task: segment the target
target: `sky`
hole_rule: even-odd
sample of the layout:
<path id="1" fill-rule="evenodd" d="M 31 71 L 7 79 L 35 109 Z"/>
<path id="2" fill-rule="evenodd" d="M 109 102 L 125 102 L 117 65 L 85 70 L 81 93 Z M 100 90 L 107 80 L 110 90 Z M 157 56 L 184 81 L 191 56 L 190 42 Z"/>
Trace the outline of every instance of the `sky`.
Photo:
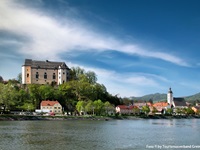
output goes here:
<path id="1" fill-rule="evenodd" d="M 123 97 L 138 96 L 155 93 L 167 93 L 170 86 L 171 87 L 175 97 L 189 96 L 200 92 L 200 14 L 200 0 L 50 0 L 36 0 L 32 1 L 24 0 L 0 0 L 0 75 L 5 80 L 16 78 L 20 72 L 25 59 L 59 61 L 63 61 L 70 67 L 75 67 L 79 66 L 87 71 L 93 71 L 97 74 L 98 82 L 105 85 L 109 93 Z"/>

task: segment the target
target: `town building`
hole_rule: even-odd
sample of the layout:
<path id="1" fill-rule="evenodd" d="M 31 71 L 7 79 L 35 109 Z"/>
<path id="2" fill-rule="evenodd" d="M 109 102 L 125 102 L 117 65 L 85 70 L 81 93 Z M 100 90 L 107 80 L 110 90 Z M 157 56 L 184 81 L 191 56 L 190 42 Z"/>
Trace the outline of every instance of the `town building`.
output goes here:
<path id="1" fill-rule="evenodd" d="M 200 112 L 200 106 L 193 106 L 192 109 L 195 113 L 195 114 L 199 114 Z"/>
<path id="2" fill-rule="evenodd" d="M 137 102 L 133 104 L 135 106 L 139 108 L 140 109 L 142 109 L 143 106 L 149 106 L 149 107 L 153 105 L 149 102 Z"/>
<path id="3" fill-rule="evenodd" d="M 70 77 L 69 70 L 70 72 L 70 70 L 66 64 L 64 63 L 66 62 L 56 62 L 45 60 L 47 61 L 40 61 L 29 59 L 25 59 L 25 62 L 23 66 L 22 67 L 22 84 L 51 84 L 58 85 L 68 81 Z"/>
<path id="4" fill-rule="evenodd" d="M 116 113 L 118 113 L 122 115 L 125 114 L 129 115 L 132 114 L 139 114 L 140 112 L 139 108 L 137 106 L 129 105 L 131 106 L 122 105 L 118 105 L 116 108 Z"/>
<path id="5" fill-rule="evenodd" d="M 61 104 L 57 101 L 53 101 L 45 100 L 41 102 L 40 105 L 40 110 L 37 110 L 37 112 L 50 113 L 58 114 L 62 114 L 62 108 Z"/>
<path id="6" fill-rule="evenodd" d="M 170 87 L 167 95 L 167 101 L 169 106 L 171 106 L 171 108 L 187 108 L 187 106 L 186 102 L 184 98 L 177 98 L 173 97 L 173 93 Z"/>
<path id="7" fill-rule="evenodd" d="M 166 111 L 168 107 L 168 103 L 166 102 L 156 102 L 156 104 L 155 102 L 151 108 L 150 107 L 151 111 L 153 111 L 153 107 L 157 110 L 156 114 L 165 114 Z"/>
<path id="8" fill-rule="evenodd" d="M 172 106 L 173 100 L 173 93 L 171 89 L 171 88 L 170 86 L 167 96 L 167 103 L 171 106 Z"/>

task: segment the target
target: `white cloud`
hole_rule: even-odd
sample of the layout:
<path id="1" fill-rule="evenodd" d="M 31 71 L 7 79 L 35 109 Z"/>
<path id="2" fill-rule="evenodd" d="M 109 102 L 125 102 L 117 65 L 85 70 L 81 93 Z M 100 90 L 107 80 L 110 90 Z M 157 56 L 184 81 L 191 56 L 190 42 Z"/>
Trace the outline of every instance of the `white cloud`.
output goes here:
<path id="1" fill-rule="evenodd" d="M 35 58 L 39 58 L 43 57 L 46 59 L 59 59 L 59 54 L 66 52 L 73 51 L 76 49 L 85 51 L 88 50 L 104 51 L 107 50 L 114 50 L 126 53 L 133 55 L 137 55 L 145 57 L 150 57 L 160 59 L 182 66 L 189 66 L 186 62 L 180 58 L 166 53 L 151 51 L 146 50 L 135 44 L 130 44 L 124 43 L 119 40 L 112 37 L 105 36 L 104 34 L 95 32 L 80 21 L 73 19 L 69 17 L 65 18 L 61 21 L 50 16 L 44 12 L 40 10 L 35 10 L 16 3 L 13 1 L 2 0 L 0 3 L 0 29 L 6 31 L 12 32 L 18 34 L 22 36 L 27 37 L 28 40 L 24 43 L 19 52 L 27 57 L 27 56 L 31 56 Z"/>

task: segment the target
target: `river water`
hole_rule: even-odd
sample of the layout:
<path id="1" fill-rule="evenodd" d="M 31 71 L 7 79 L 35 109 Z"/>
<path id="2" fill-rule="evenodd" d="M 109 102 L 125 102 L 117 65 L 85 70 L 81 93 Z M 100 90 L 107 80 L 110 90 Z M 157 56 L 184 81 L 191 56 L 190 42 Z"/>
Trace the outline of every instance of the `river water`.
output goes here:
<path id="1" fill-rule="evenodd" d="M 0 121 L 0 150 L 127 150 L 136 149 L 140 150 L 147 149 L 200 149 L 200 120 L 196 119 L 175 119 L 169 120 L 159 119 L 157 120 L 145 119 L 137 120 L 112 120 L 106 121 L 82 120 L 48 121 Z"/>

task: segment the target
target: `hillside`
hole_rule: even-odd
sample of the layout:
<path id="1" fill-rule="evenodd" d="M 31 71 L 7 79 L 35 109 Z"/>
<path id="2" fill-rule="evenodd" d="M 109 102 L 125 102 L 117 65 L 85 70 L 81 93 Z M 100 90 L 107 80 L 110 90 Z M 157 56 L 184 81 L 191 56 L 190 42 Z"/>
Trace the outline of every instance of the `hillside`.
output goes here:
<path id="1" fill-rule="evenodd" d="M 133 97 L 129 98 L 132 100 L 143 101 L 149 101 L 150 99 L 154 101 L 163 101 L 167 100 L 167 94 L 164 94 L 157 93 L 153 94 L 145 95 L 141 97 Z"/>
<path id="2" fill-rule="evenodd" d="M 163 101 L 167 100 L 167 94 L 164 94 L 157 93 L 153 94 L 145 95 L 141 97 L 132 97 L 129 99 L 136 101 L 134 100 L 141 101 L 149 101 L 150 99 L 154 101 Z M 199 93 L 189 96 L 184 97 L 186 101 L 190 102 L 198 100 L 200 101 L 200 93 Z"/>
<path id="3" fill-rule="evenodd" d="M 185 97 L 186 101 L 194 101 L 199 100 L 200 102 L 200 93 L 195 94 L 190 96 Z"/>

